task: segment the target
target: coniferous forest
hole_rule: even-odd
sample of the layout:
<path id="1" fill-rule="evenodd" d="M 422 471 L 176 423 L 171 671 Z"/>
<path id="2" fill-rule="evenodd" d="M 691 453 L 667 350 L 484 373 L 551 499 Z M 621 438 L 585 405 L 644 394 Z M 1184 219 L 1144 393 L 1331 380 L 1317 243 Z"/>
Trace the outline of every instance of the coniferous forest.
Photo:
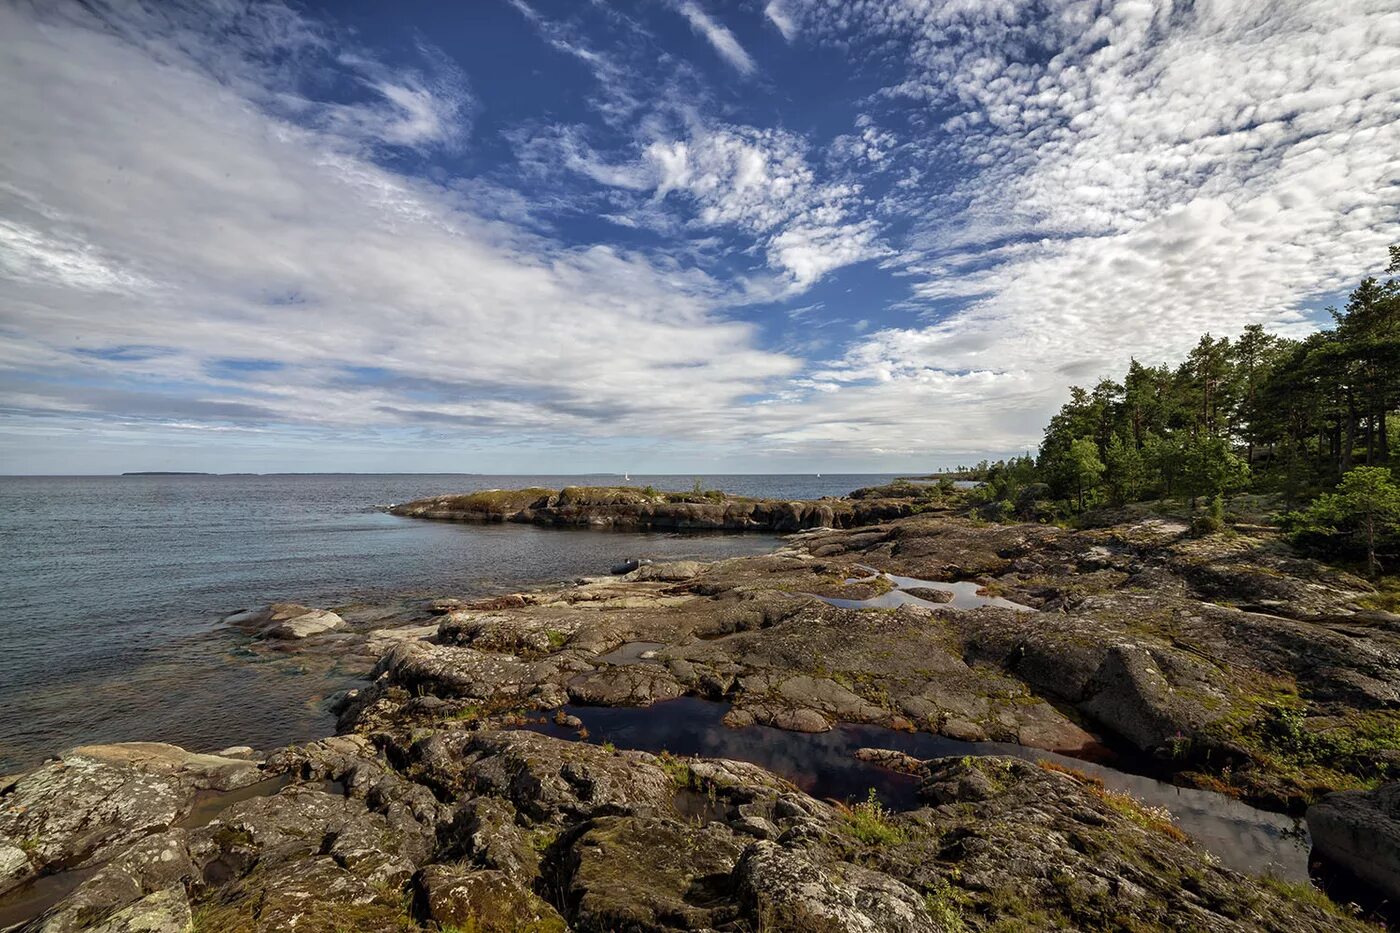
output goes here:
<path id="1" fill-rule="evenodd" d="M 1277 519 L 1306 547 L 1366 558 L 1373 571 L 1400 523 L 1400 492 L 1391 475 L 1392 451 L 1400 438 L 1400 305 L 1400 246 L 1391 246 L 1386 278 L 1367 277 L 1356 286 L 1342 309 L 1329 309 L 1333 324 L 1302 339 L 1287 339 L 1252 324 L 1235 338 L 1205 334 L 1179 365 L 1147 365 L 1134 359 L 1121 379 L 1104 378 L 1091 388 L 1072 387 L 1070 399 L 1048 423 L 1038 455 L 982 464 L 967 473 L 985 481 L 982 493 L 994 517 L 1060 521 L 1098 506 L 1121 506 L 1145 500 L 1178 500 L 1193 511 L 1202 529 L 1218 528 L 1231 496 L 1244 492 L 1268 494 L 1277 500 Z"/>

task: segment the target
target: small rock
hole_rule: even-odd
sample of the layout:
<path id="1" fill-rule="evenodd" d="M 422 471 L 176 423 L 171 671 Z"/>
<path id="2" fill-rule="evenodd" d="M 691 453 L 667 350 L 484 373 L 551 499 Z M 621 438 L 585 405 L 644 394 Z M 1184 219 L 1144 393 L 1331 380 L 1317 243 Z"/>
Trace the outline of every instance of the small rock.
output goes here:
<path id="1" fill-rule="evenodd" d="M 954 598 L 954 593 L 945 590 L 928 587 L 912 587 L 901 590 L 909 595 L 928 602 L 937 603 L 950 603 Z"/>

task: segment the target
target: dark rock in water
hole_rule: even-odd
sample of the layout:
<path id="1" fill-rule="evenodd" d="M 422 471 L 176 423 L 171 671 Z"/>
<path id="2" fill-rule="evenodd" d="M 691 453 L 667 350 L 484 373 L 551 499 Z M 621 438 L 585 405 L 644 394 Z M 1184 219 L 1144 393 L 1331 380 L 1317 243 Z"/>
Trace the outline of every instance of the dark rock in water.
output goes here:
<path id="1" fill-rule="evenodd" d="M 910 595 L 928 602 L 939 603 L 947 603 L 953 601 L 955 593 L 949 591 L 927 587 L 910 587 L 902 590 Z"/>
<path id="2" fill-rule="evenodd" d="M 1400 900 L 1400 783 L 1392 783 L 1368 792 L 1350 791 L 1328 795 L 1307 810 L 1307 821 L 1316 852 L 1364 882 L 1373 886 L 1390 900 Z"/>

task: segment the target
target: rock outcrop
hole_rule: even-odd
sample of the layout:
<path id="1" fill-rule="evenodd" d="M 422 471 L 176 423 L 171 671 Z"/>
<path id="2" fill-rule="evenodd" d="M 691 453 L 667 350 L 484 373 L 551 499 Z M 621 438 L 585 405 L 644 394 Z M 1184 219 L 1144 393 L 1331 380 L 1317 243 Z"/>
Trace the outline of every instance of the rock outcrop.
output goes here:
<path id="1" fill-rule="evenodd" d="M 1156 519 L 1078 531 L 922 514 L 862 527 L 836 500 L 771 522 L 820 523 L 771 555 L 714 562 L 639 563 L 622 574 L 472 602 L 420 600 L 397 615 L 351 607 L 339 615 L 281 603 L 228 621 L 260 637 L 254 649 L 376 655 L 369 683 L 338 702 L 340 735 L 259 755 L 245 748 L 207 756 L 153 743 L 83 747 L 0 785 L 0 910 L 45 886 L 25 930 L 199 930 L 404 931 L 417 929 L 914 931 L 1012 929 L 1169 929 L 1307 931 L 1366 929 L 1319 894 L 1243 876 L 1218 864 L 1168 817 L 1074 770 L 1000 757 L 913 758 L 888 748 L 862 749 L 859 758 L 914 777 L 910 809 L 821 800 L 753 764 L 616 749 L 580 741 L 583 722 L 565 704 L 643 707 L 684 695 L 728 703 L 727 723 L 819 732 L 857 723 L 1085 754 L 1107 742 L 1149 755 L 1178 781 L 1292 808 L 1331 791 L 1386 786 L 1325 797 L 1308 812 L 1319 855 L 1394 896 L 1400 744 L 1400 617 L 1361 608 L 1368 583 L 1289 553 L 1270 538 L 1191 538 L 1183 526 Z M 493 515 L 566 523 L 717 508 L 705 521 L 769 522 L 758 503 L 603 501 L 589 491 L 504 495 Z M 881 602 L 893 585 L 966 581 L 1037 611 Z"/>
<path id="2" fill-rule="evenodd" d="M 289 782 L 274 792 L 234 801 L 201 825 L 172 829 L 125 821 L 91 862 L 97 871 L 25 928 L 34 930 L 187 931 L 196 916 L 203 931 L 402 931 L 440 929 L 562 931 L 771 929 L 865 933 L 983 929 L 1236 929 L 1296 933 L 1365 929 L 1344 913 L 1223 869 L 1186 841 L 1167 819 L 1078 775 L 1005 758 L 906 760 L 900 765 L 922 781 L 916 809 L 896 814 L 870 803 L 847 807 L 816 800 L 762 769 L 738 761 L 656 757 L 479 724 L 458 725 L 429 733 L 339 737 L 277 751 L 258 770 Z M 92 811 L 85 778 L 75 773 L 59 796 Z"/>
<path id="3" fill-rule="evenodd" d="M 1400 902 L 1400 783 L 1392 783 L 1369 792 L 1355 791 L 1330 794 L 1307 810 L 1307 821 L 1315 849 L 1327 859 L 1373 887 L 1392 902 Z"/>
<path id="4" fill-rule="evenodd" d="M 543 525 L 694 530 L 760 530 L 788 532 L 821 527 L 851 527 L 913 514 L 916 503 L 907 499 L 825 499 L 813 501 L 789 501 L 730 496 L 717 493 L 663 493 L 628 487 L 567 487 L 559 491 L 545 489 L 497 490 L 422 499 L 390 507 L 390 513 L 408 517 L 467 522 L 511 522 Z"/>

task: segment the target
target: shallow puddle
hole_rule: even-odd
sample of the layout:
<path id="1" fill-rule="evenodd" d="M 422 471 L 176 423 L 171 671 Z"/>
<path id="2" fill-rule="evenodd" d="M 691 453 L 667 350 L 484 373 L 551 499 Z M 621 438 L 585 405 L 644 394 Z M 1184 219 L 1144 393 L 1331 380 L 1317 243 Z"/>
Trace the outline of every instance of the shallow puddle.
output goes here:
<path id="1" fill-rule="evenodd" d="M 661 663 L 649 656 L 668 646 L 664 643 L 638 641 L 626 643 L 606 654 L 599 656 L 596 660 L 607 664 L 623 666 L 642 664 L 654 664 Z"/>
<path id="2" fill-rule="evenodd" d="M 25 885 L 0 897 L 0 930 L 7 930 L 20 925 L 38 916 L 69 895 L 98 871 L 97 866 L 58 872 L 40 877 Z"/>
<path id="3" fill-rule="evenodd" d="M 1300 819 L 1264 811 L 1216 793 L 1185 788 L 1061 755 L 1009 744 L 964 742 L 926 733 L 905 733 L 873 726 L 843 725 L 824 733 L 798 733 L 761 726 L 731 729 L 721 723 L 729 704 L 684 697 L 647 708 L 567 707 L 565 711 L 582 719 L 592 743 L 609 742 L 620 748 L 751 761 L 780 775 L 815 797 L 843 800 L 863 799 L 872 787 L 889 807 L 908 810 L 919 805 L 916 778 L 855 759 L 855 752 L 864 747 L 892 749 L 920 758 L 972 755 L 1003 755 L 1057 762 L 1101 779 L 1110 790 L 1128 793 L 1150 806 L 1167 808 L 1182 829 L 1227 867 L 1253 874 L 1269 873 L 1289 881 L 1308 881 L 1309 838 Z M 566 739 L 577 739 L 577 732 L 547 722 L 529 728 Z"/>
<path id="4" fill-rule="evenodd" d="M 894 589 L 871 598 L 859 600 L 817 596 L 822 601 L 841 608 L 860 609 L 895 608 L 905 604 L 927 608 L 949 608 L 965 610 L 987 607 L 1010 609 L 1015 611 L 1036 612 L 1034 608 L 992 595 L 984 594 L 982 585 L 972 581 L 949 583 L 885 573 L 863 565 L 858 565 L 862 569 L 870 572 L 870 576 L 846 579 L 847 584 L 870 583 L 883 578 L 894 584 Z M 920 588 L 937 590 L 951 595 L 951 599 L 942 602 L 920 598 L 907 590 Z"/>
<path id="5" fill-rule="evenodd" d="M 235 803 L 257 797 L 273 795 L 292 782 L 293 778 L 288 774 L 284 774 L 229 791 L 201 791 L 196 794 L 189 814 L 174 824 L 176 828 L 192 829 L 206 826 L 223 810 Z"/>

